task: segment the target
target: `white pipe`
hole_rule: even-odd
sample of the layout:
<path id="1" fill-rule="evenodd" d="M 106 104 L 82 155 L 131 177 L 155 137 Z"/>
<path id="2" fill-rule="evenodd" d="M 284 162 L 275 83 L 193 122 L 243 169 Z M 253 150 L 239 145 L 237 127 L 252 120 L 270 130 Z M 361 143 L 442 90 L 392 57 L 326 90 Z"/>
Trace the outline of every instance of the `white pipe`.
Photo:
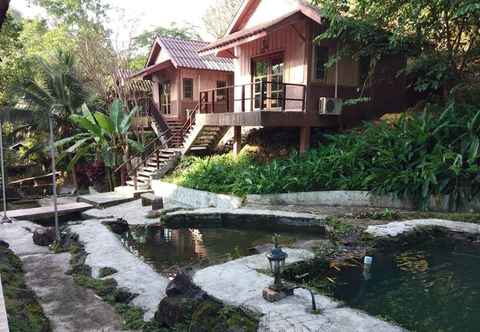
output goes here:
<path id="1" fill-rule="evenodd" d="M 3 217 L 1 221 L 1 223 L 5 223 L 10 222 L 10 220 L 7 216 L 7 209 L 6 188 L 6 182 L 4 165 L 4 161 L 3 140 L 3 121 L 4 120 L 0 119 L 0 155 L 1 171 L 2 181 L 3 213 Z"/>
<path id="2" fill-rule="evenodd" d="M 60 240 L 59 224 L 58 217 L 57 194 L 56 179 L 56 163 L 55 156 L 56 150 L 54 144 L 54 140 L 53 127 L 52 118 L 53 116 L 51 109 L 48 115 L 50 148 L 51 156 L 52 169 L 53 201 L 54 213 L 55 227 L 56 239 L 58 243 Z"/>

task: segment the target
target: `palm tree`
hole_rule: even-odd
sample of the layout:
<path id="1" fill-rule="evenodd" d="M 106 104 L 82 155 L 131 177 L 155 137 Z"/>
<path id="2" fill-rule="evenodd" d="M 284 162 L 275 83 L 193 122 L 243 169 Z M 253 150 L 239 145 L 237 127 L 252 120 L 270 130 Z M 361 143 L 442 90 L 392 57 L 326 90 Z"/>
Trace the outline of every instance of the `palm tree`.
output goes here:
<path id="1" fill-rule="evenodd" d="M 53 62 L 47 62 L 41 58 L 37 58 L 39 69 L 39 76 L 35 79 L 31 79 L 24 83 L 21 89 L 24 94 L 24 101 L 29 105 L 38 128 L 46 131 L 48 123 L 48 113 L 52 111 L 54 123 L 56 130 L 56 136 L 65 137 L 71 133 L 73 126 L 69 119 L 70 115 L 75 114 L 82 105 L 87 102 L 89 95 L 78 78 L 75 68 L 75 58 L 70 52 L 66 52 L 58 49 Z"/>
<path id="2" fill-rule="evenodd" d="M 130 148 L 142 152 L 143 146 L 137 142 L 129 138 L 129 130 L 131 126 L 133 117 L 139 110 L 138 106 L 128 113 L 125 112 L 123 103 L 119 100 L 115 100 L 110 107 L 108 115 L 98 111 L 93 113 L 89 109 L 85 104 L 82 107 L 82 115 L 74 114 L 70 116 L 70 120 L 77 125 L 81 132 L 73 136 L 56 142 L 56 146 L 69 146 L 61 156 L 73 154 L 68 169 L 72 168 L 80 159 L 94 155 L 95 160 L 102 160 L 107 168 L 109 186 L 112 191 L 115 185 L 112 170 L 128 159 Z"/>

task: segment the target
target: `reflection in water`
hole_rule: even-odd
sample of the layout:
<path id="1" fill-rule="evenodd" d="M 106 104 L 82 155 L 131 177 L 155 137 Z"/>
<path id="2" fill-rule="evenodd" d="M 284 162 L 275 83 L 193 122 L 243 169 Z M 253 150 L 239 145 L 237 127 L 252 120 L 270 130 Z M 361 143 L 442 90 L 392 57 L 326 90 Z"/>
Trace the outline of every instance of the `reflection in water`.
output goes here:
<path id="1" fill-rule="evenodd" d="M 179 267 L 188 267 L 196 268 L 219 263 L 251 254 L 251 248 L 262 244 L 271 243 L 272 232 L 263 230 L 245 230 L 225 228 L 193 229 L 141 228 L 137 228 L 132 230 L 122 238 L 124 244 L 131 252 L 152 264 L 157 271 L 164 273 Z M 301 233 L 290 232 L 286 233 L 280 233 L 282 242 L 290 244 L 300 240 L 319 239 L 316 235 Z"/>
<path id="2" fill-rule="evenodd" d="M 480 258 L 478 246 L 467 246 L 458 242 L 455 246 L 446 244 L 406 251 L 393 255 L 375 257 L 371 272 L 371 278 L 366 280 L 362 274 L 362 266 L 344 268 L 340 273 L 331 271 L 328 276 L 324 275 L 315 277 L 309 280 L 310 284 L 323 288 L 322 284 L 328 277 L 335 282 L 330 294 L 349 305 L 367 312 L 396 322 L 409 330 L 422 332 L 445 331 L 459 332 L 468 331 L 479 331 L 480 321 Z"/>

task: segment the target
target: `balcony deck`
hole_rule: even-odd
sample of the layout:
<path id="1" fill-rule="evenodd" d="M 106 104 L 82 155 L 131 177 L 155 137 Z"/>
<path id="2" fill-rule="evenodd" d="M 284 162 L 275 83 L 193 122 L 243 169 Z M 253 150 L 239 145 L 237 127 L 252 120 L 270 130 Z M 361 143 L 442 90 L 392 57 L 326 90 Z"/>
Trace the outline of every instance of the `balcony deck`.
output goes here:
<path id="1" fill-rule="evenodd" d="M 205 126 L 251 126 L 274 127 L 309 127 L 330 128 L 339 127 L 339 115 L 320 115 L 314 110 L 307 110 L 307 89 L 306 85 L 280 82 L 264 81 L 239 85 L 222 87 L 214 89 L 200 91 L 200 98 L 199 111 L 196 117 L 196 122 Z M 223 96 L 219 102 L 219 96 Z"/>
<path id="2" fill-rule="evenodd" d="M 201 113 L 196 115 L 196 122 L 205 126 L 245 126 L 278 127 L 305 127 L 328 128 L 334 128 L 339 126 L 339 115 L 319 115 L 315 113 L 309 113 L 300 111 L 272 111 L 264 110 L 262 111 L 241 112 L 229 113 Z"/>

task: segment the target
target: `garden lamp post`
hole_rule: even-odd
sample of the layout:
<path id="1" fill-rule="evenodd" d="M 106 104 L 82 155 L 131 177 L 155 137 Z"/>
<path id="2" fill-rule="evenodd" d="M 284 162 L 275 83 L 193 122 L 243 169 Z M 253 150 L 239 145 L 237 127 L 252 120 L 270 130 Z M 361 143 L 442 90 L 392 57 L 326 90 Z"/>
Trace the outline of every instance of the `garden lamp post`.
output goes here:
<path id="1" fill-rule="evenodd" d="M 2 184 L 2 188 L 3 210 L 3 216 L 0 221 L 0 224 L 6 223 L 10 223 L 11 219 L 7 216 L 7 209 L 6 188 L 6 182 L 4 161 L 3 140 L 3 121 L 0 117 L 0 160 L 1 168 Z"/>
<path id="2" fill-rule="evenodd" d="M 51 158 L 52 172 L 52 182 L 53 200 L 54 214 L 55 228 L 56 240 L 58 244 L 60 241 L 60 236 L 58 216 L 57 196 L 56 169 L 56 150 L 54 142 L 53 123 L 53 112 L 52 112 L 55 107 L 55 104 L 48 113 L 49 135 L 49 141 Z"/>
<path id="3" fill-rule="evenodd" d="M 283 268 L 285 264 L 285 261 L 288 255 L 279 247 L 278 242 L 278 237 L 276 234 L 274 237 L 274 246 L 271 251 L 267 256 L 269 263 L 270 269 L 274 277 L 274 283 L 269 287 L 272 289 L 277 291 L 282 289 L 281 273 Z"/>
<path id="4" fill-rule="evenodd" d="M 274 246 L 269 254 L 266 255 L 268 260 L 270 269 L 274 277 L 274 281 L 273 284 L 263 290 L 263 296 L 267 301 L 271 302 L 275 302 L 280 300 L 288 296 L 293 295 L 293 288 L 283 284 L 281 280 L 281 273 L 286 261 L 288 254 L 283 251 L 280 247 L 278 243 L 278 235 L 274 235 Z"/>

